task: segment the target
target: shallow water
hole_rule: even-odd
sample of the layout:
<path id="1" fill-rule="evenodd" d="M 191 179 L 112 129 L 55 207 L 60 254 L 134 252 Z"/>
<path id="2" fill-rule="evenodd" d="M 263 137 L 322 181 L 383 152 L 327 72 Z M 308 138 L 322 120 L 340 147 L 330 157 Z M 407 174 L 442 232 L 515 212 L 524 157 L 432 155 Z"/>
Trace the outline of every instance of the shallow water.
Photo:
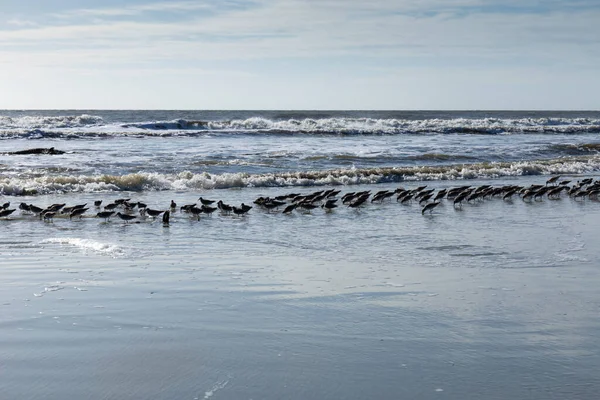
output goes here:
<path id="1" fill-rule="evenodd" d="M 430 214 L 421 215 L 421 206 L 394 202 L 369 203 L 359 211 L 342 206 L 327 214 L 321 209 L 284 215 L 254 207 L 245 218 L 217 214 L 197 220 L 175 210 L 168 226 L 148 218 L 127 224 L 113 216 L 108 223 L 94 217 L 98 210 L 91 207 L 81 220 L 57 216 L 51 223 L 18 211 L 0 222 L 0 398 L 293 399 L 319 398 L 518 399 L 595 399 L 600 389 L 600 321 L 598 227 L 600 220 L 600 203 L 596 200 L 576 200 L 564 195 L 558 200 L 535 201 L 488 199 L 456 207 L 446 199 Z M 333 188 L 349 191 L 412 188 L 424 184 L 436 189 L 464 185 L 544 184 L 552 173 L 574 182 L 588 176 L 597 179 L 600 169 L 599 112 L 297 112 L 67 111 L 0 111 L 0 195 L 15 208 L 21 201 L 44 207 L 54 203 L 79 204 L 130 198 L 164 210 L 172 199 L 180 205 L 196 202 L 200 196 L 235 205 L 251 204 L 256 197 Z M 67 152 L 63 155 L 19 156 L 6 153 L 32 147 L 52 147 Z"/>
<path id="2" fill-rule="evenodd" d="M 9 398 L 121 397 L 166 398 L 449 398 L 594 398 L 600 385 L 596 372 L 600 366 L 598 309 L 599 255 L 596 245 L 600 210 L 596 201 L 577 201 L 565 197 L 556 201 L 488 200 L 455 209 L 447 200 L 430 215 L 421 215 L 418 205 L 370 204 L 359 212 L 344 207 L 327 214 L 319 209 L 309 214 L 295 213 L 289 216 L 254 209 L 245 217 L 215 215 L 195 220 L 176 212 L 167 228 L 158 220 L 127 224 L 114 218 L 106 224 L 93 217 L 76 220 L 57 218 L 51 224 L 23 214 L 0 222 L 3 259 L 0 338 L 3 367 L 1 390 Z M 193 201 L 199 196 L 220 198 L 229 203 L 250 202 L 255 196 L 285 194 L 281 187 L 189 193 L 162 192 L 52 195 L 20 199 L 42 205 L 66 201 L 72 205 L 103 198 L 131 197 L 158 208 L 173 199 L 181 204 Z M 489 183 L 539 183 L 535 177 Z M 360 187 L 379 190 L 398 186 L 389 184 Z M 431 187 L 450 186 L 440 181 Z"/>

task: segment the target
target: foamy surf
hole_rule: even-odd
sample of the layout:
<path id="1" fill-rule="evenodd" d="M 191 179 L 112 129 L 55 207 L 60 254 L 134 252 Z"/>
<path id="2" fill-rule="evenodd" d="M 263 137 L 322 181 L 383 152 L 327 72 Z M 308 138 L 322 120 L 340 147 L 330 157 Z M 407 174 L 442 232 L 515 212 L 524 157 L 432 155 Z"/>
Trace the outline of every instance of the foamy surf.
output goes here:
<path id="1" fill-rule="evenodd" d="M 100 116 L 84 115 L 46 116 L 0 116 L 0 137 L 9 138 L 21 137 L 28 138 L 69 138 L 135 134 L 146 136 L 192 135 L 210 132 L 218 133 L 300 134 L 341 135 L 386 135 L 409 134 L 579 134 L 600 133 L 600 119 L 594 118 L 426 118 L 416 119 L 394 118 L 364 118 L 342 117 L 320 118 L 294 118 L 280 119 L 257 116 L 241 119 L 183 119 L 123 122 L 115 121 L 106 121 Z"/>
<path id="2" fill-rule="evenodd" d="M 92 252 L 97 254 L 109 256 L 115 258 L 119 258 L 126 255 L 125 249 L 117 245 L 97 241 L 89 239 L 75 238 L 49 238 L 41 241 L 41 244 L 55 244 L 78 249 L 84 252 Z"/>
<path id="3" fill-rule="evenodd" d="M 173 174 L 151 173 L 139 173 L 120 175 L 73 175 L 18 177 L 11 177 L 0 179 L 0 193 L 8 195 L 71 193 L 94 193 L 128 191 L 140 192 L 144 191 L 193 190 L 204 190 L 253 187 L 299 187 L 337 185 L 353 185 L 411 181 L 491 179 L 532 175 L 576 175 L 600 172 L 600 156 L 594 155 L 546 160 L 511 162 L 499 162 L 445 165 L 368 168 L 343 168 L 330 170 L 279 172 L 261 174 L 235 173 L 212 174 L 207 172 L 193 173 L 189 171 Z"/>

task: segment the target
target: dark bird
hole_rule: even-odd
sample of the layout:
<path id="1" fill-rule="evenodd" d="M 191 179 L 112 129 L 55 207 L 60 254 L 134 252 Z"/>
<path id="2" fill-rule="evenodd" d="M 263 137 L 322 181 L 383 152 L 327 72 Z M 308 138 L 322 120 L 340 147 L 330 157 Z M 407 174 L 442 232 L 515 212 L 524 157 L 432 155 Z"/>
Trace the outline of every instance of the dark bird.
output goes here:
<path id="1" fill-rule="evenodd" d="M 399 200 L 401 204 L 407 203 L 408 202 L 412 200 L 414 196 L 414 194 L 410 192 L 407 192 L 403 195 L 399 195 L 397 201 Z"/>
<path id="2" fill-rule="evenodd" d="M 0 211 L 0 218 L 3 218 L 8 216 L 12 214 L 16 209 L 9 209 L 5 208 Z"/>
<path id="3" fill-rule="evenodd" d="M 447 193 L 447 189 L 443 189 L 439 191 L 434 198 L 434 201 L 442 200 Z"/>
<path id="4" fill-rule="evenodd" d="M 20 202 L 19 209 L 22 210 L 24 212 L 31 212 L 31 206 L 23 202 L 21 204 Z"/>
<path id="5" fill-rule="evenodd" d="M 225 204 L 220 199 L 217 205 L 219 209 L 220 210 L 225 214 L 229 214 L 232 210 L 232 206 Z"/>
<path id="6" fill-rule="evenodd" d="M 317 208 L 318 206 L 311 203 L 300 203 L 299 206 L 305 210 L 310 213 L 313 209 Z"/>
<path id="7" fill-rule="evenodd" d="M 419 204 L 429 201 L 433 196 L 432 192 L 423 196 L 422 195 L 419 201 Z"/>
<path id="8" fill-rule="evenodd" d="M 127 223 L 132 220 L 137 218 L 136 217 L 136 216 L 125 214 L 123 214 L 119 212 L 117 212 L 117 216 L 121 219 Z"/>
<path id="9" fill-rule="evenodd" d="M 357 208 L 361 206 L 361 205 L 365 203 L 369 196 L 370 195 L 366 194 L 356 199 L 348 205 L 349 207 L 353 208 Z"/>
<path id="10" fill-rule="evenodd" d="M 546 181 L 546 185 L 555 184 L 560 178 L 560 176 L 554 176 L 552 177 Z"/>
<path id="11" fill-rule="evenodd" d="M 29 207 L 30 211 L 31 211 L 36 214 L 39 214 L 43 212 L 45 210 L 40 207 L 38 207 L 32 204 L 30 204 Z"/>
<path id="12" fill-rule="evenodd" d="M 200 214 L 203 212 L 202 208 L 199 208 L 195 206 L 193 206 L 189 208 L 189 212 L 196 217 L 197 217 L 198 220 L 200 220 Z"/>
<path id="13" fill-rule="evenodd" d="M 199 200 L 203 205 L 207 205 L 208 206 L 214 203 L 215 203 L 215 201 L 206 199 L 204 199 L 201 197 L 200 196 Z"/>
<path id="14" fill-rule="evenodd" d="M 425 212 L 428 211 L 431 213 L 433 212 L 431 211 L 441 203 L 439 202 L 432 202 L 434 203 L 430 203 L 424 206 L 422 210 L 422 214 L 423 216 Z"/>
<path id="15" fill-rule="evenodd" d="M 470 191 L 469 190 L 462 192 L 454 198 L 453 205 L 456 206 L 457 204 L 461 206 L 462 206 L 462 201 L 470 195 Z M 433 204 L 435 203 L 430 203 Z"/>
<path id="16" fill-rule="evenodd" d="M 274 200 L 269 200 L 264 202 L 262 205 L 263 207 L 267 209 L 268 212 L 270 212 L 270 210 L 275 209 L 286 204 L 287 203 L 283 201 L 279 201 L 272 199 Z"/>
<path id="17" fill-rule="evenodd" d="M 177 208 L 177 204 L 172 200 L 171 199 L 170 207 L 171 209 L 175 209 Z"/>
<path id="18" fill-rule="evenodd" d="M 56 213 L 55 211 L 49 211 L 45 210 L 40 213 L 40 218 L 46 221 L 53 221 L 53 219 Z"/>
<path id="19" fill-rule="evenodd" d="M 6 202 L 8 203 L 4 203 L 0 208 L 1 209 L 8 209 L 9 205 L 10 207 L 10 202 Z"/>
<path id="20" fill-rule="evenodd" d="M 63 203 L 61 204 L 53 204 L 45 209 L 48 211 L 53 212 L 57 212 L 61 209 L 67 204 Z"/>
<path id="21" fill-rule="evenodd" d="M 95 201 L 94 202 L 94 206 L 96 207 L 100 207 L 102 203 L 102 200 L 97 200 Z"/>
<path id="22" fill-rule="evenodd" d="M 118 204 L 116 203 L 111 203 L 107 205 L 103 208 L 106 210 L 113 210 L 118 207 Z"/>
<path id="23" fill-rule="evenodd" d="M 69 217 L 71 220 L 74 216 L 75 217 L 79 216 L 80 220 L 82 216 L 88 209 L 89 208 L 75 208 L 70 212 Z"/>
<path id="24" fill-rule="evenodd" d="M 506 192 L 502 198 L 504 200 L 510 199 L 518 190 L 519 189 L 512 189 L 507 192 Z"/>
<path id="25" fill-rule="evenodd" d="M 240 208 L 233 206 L 233 210 L 234 214 L 241 216 L 246 214 L 247 212 L 247 211 L 241 208 Z"/>
<path id="26" fill-rule="evenodd" d="M 341 193 L 341 190 L 332 190 L 327 194 L 327 198 L 329 199 L 336 196 L 340 193 Z"/>
<path id="27" fill-rule="evenodd" d="M 247 212 L 254 207 L 246 205 L 243 202 L 241 205 L 241 208 Z"/>
<path id="28" fill-rule="evenodd" d="M 145 212 L 154 219 L 158 216 L 164 212 L 164 210 L 156 210 L 147 208 L 146 207 Z"/>
<path id="29" fill-rule="evenodd" d="M 329 199 L 331 200 L 327 200 L 321 207 L 327 211 L 331 211 L 339 205 L 336 204 L 337 200 L 338 199 Z"/>
<path id="30" fill-rule="evenodd" d="M 169 225 L 170 215 L 170 211 L 165 211 L 162 218 L 163 225 Z"/>
<path id="31" fill-rule="evenodd" d="M 194 204 L 190 204 L 184 205 L 180 207 L 180 211 L 185 212 L 190 212 L 190 210 L 191 208 L 196 206 L 195 202 Z"/>
<path id="32" fill-rule="evenodd" d="M 115 214 L 115 212 L 113 211 L 102 211 L 104 212 L 99 212 L 95 215 L 99 218 L 103 218 L 107 222 L 111 216 Z"/>
<path id="33" fill-rule="evenodd" d="M 215 207 L 212 207 L 204 205 L 202 205 L 201 210 L 202 208 L 202 212 L 208 215 L 210 215 L 219 208 Z"/>
<path id="34" fill-rule="evenodd" d="M 294 203 L 289 205 L 282 211 L 282 213 L 287 214 L 291 213 L 298 205 L 299 204 Z"/>

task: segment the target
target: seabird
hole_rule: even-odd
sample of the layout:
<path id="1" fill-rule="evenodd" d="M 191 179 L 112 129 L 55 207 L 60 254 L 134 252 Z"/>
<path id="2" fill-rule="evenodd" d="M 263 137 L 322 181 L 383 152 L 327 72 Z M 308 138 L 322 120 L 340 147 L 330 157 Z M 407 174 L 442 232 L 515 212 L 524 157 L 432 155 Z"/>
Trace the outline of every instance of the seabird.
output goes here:
<path id="1" fill-rule="evenodd" d="M 554 176 L 549 179 L 546 181 L 546 185 L 554 184 L 559 180 L 561 176 L 559 174 L 558 176 Z"/>
<path id="2" fill-rule="evenodd" d="M 241 216 L 246 214 L 249 211 L 242 209 L 244 208 L 240 208 L 233 206 L 233 210 L 234 214 Z"/>
<path id="3" fill-rule="evenodd" d="M 116 203 L 111 203 L 107 205 L 103 208 L 106 210 L 113 210 L 118 207 L 118 204 Z"/>
<path id="4" fill-rule="evenodd" d="M 104 211 L 102 212 L 98 212 L 96 215 L 97 217 L 105 219 L 106 223 L 109 220 L 110 216 L 114 215 L 116 213 L 113 211 Z"/>
<path id="5" fill-rule="evenodd" d="M 117 212 L 117 216 L 121 219 L 127 223 L 132 220 L 137 218 L 136 217 L 136 216 L 125 214 L 123 214 L 119 212 Z"/>
<path id="6" fill-rule="evenodd" d="M 215 211 L 217 210 L 217 207 L 212 207 L 204 205 L 202 205 L 201 210 L 202 208 L 202 212 L 208 215 L 210 215 Z"/>
<path id="7" fill-rule="evenodd" d="M 292 212 L 298 205 L 299 204 L 294 203 L 289 205 L 281 212 L 284 214 L 288 214 Z"/>
<path id="8" fill-rule="evenodd" d="M 82 216 L 88 209 L 89 208 L 75 208 L 70 212 L 69 217 L 71 220 L 74 216 L 75 217 L 79 216 L 80 220 Z"/>
<path id="9" fill-rule="evenodd" d="M 336 205 L 337 199 L 329 199 L 331 200 L 327 200 L 321 207 L 324 209 L 328 212 L 332 211 L 334 208 L 338 207 L 337 203 Z"/>
<path id="10" fill-rule="evenodd" d="M 8 216 L 12 214 L 16 209 L 9 209 L 5 208 L 4 210 L 3 208 L 1 212 L 0 210 L 0 218 L 3 218 Z"/>
<path id="11" fill-rule="evenodd" d="M 195 206 L 193 206 L 189 208 L 189 212 L 193 214 L 199 221 L 200 219 L 200 215 L 203 211 L 202 208 L 199 208 Z"/>
<path id="12" fill-rule="evenodd" d="M 225 204 L 220 199 L 217 205 L 219 209 L 220 210 L 225 214 L 229 214 L 232 210 L 232 206 Z"/>
<path id="13" fill-rule="evenodd" d="M 146 207 L 145 212 L 149 215 L 154 219 L 158 216 L 164 212 L 164 210 L 156 210 L 147 208 Z"/>
<path id="14" fill-rule="evenodd" d="M 311 211 L 312 210 L 318 207 L 318 206 L 311 203 L 300 203 L 299 206 L 300 207 L 306 210 L 310 213 Z"/>
<path id="15" fill-rule="evenodd" d="M 439 202 L 432 202 L 434 203 L 430 203 L 424 206 L 422 210 L 422 214 L 423 216 L 425 212 L 428 211 L 431 213 L 433 212 L 431 211 L 441 203 Z"/>
<path id="16" fill-rule="evenodd" d="M 203 205 L 207 205 L 207 206 L 212 204 L 216 202 L 215 201 L 206 199 L 204 199 L 201 197 L 200 196 L 199 200 Z"/>

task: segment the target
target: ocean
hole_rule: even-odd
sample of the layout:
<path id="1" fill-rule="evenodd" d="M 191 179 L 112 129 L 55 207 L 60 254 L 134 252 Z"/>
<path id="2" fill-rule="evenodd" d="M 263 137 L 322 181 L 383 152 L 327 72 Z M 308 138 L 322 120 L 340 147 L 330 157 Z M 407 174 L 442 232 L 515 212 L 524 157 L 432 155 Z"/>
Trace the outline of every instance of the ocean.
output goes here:
<path id="1" fill-rule="evenodd" d="M 198 111 L 0 110 L 0 203 L 15 211 L 0 220 L 0 398 L 291 399 L 417 398 L 422 399 L 595 399 L 600 391 L 600 319 L 600 253 L 598 249 L 600 206 L 596 193 L 566 192 L 587 179 L 600 180 L 600 111 Z M 491 191 L 459 204 L 445 197 L 430 211 L 417 199 L 402 201 L 401 193 L 449 190 L 462 186 Z M 194 214 L 180 209 L 184 205 L 201 205 L 199 197 L 238 207 L 243 203 L 253 207 L 244 215 L 219 210 Z M 21 203 L 45 208 L 55 203 L 87 208 L 82 218 L 58 211 L 51 219 L 18 207 Z M 335 191 L 336 209 L 321 208 L 327 198 L 314 201 L 315 209 L 299 206 L 288 214 L 281 211 L 296 198 Z M 136 208 L 116 210 L 136 217 L 129 223 L 113 215 L 106 221 L 95 216 L 107 205 L 126 198 Z M 170 210 L 169 224 L 138 211 L 137 202 L 159 211 Z M 360 207 L 342 203 L 343 194 L 369 191 L 369 197 Z M 556 196 L 526 194 L 562 183 L 565 189 Z M 9 154 L 32 148 L 54 148 L 63 154 Z M 267 208 L 254 200 L 281 197 L 282 206 Z M 394 195 L 372 202 L 374 193 L 385 191 Z M 515 195 L 505 196 L 510 187 L 520 187 Z"/>

